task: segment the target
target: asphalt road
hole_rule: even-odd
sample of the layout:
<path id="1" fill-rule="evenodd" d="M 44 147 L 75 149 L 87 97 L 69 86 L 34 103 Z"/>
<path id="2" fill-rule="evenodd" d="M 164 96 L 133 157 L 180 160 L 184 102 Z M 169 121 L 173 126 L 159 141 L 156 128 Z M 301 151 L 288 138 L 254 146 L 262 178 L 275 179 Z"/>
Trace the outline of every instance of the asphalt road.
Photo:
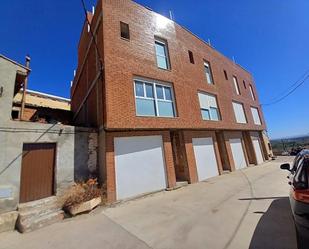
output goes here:
<path id="1" fill-rule="evenodd" d="M 258 248 L 265 249 L 296 249 L 295 231 L 289 205 L 288 194 L 287 173 L 279 169 L 280 163 L 293 160 L 291 158 L 281 158 L 277 160 L 225 175 L 213 178 L 205 182 L 191 185 L 175 191 L 159 193 L 136 200 L 124 203 L 112 208 L 101 208 L 90 214 L 67 220 L 28 234 L 20 234 L 16 232 L 11 232 L 0 234 L 0 248 L 11 249 L 47 249 L 70 248 L 137 249 L 141 248 L 172 249 L 193 248 L 226 249 Z"/>

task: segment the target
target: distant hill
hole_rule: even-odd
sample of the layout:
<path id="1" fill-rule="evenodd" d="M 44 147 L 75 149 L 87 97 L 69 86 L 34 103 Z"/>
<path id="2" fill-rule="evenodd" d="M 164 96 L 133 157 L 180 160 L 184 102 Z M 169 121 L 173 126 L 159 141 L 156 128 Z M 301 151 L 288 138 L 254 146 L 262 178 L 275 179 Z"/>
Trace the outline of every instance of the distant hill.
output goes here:
<path id="1" fill-rule="evenodd" d="M 296 140 L 303 139 L 307 139 L 309 138 L 309 134 L 305 134 L 307 135 L 302 135 L 287 137 L 278 138 L 274 139 L 271 139 L 271 141 L 274 141 L 281 140 L 279 141 L 284 140 Z"/>
<path id="2" fill-rule="evenodd" d="M 277 139 L 271 140 L 271 144 L 275 155 L 279 155 L 286 151 L 290 152 L 293 149 L 300 147 L 309 149 L 309 135 L 304 135 L 306 136 L 300 136 L 288 138 Z"/>

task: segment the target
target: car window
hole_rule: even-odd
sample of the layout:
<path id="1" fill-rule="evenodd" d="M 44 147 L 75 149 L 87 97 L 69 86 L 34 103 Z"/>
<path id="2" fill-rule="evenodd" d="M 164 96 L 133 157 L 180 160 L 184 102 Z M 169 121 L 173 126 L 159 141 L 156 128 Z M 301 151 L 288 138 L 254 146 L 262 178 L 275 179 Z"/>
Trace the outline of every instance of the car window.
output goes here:
<path id="1" fill-rule="evenodd" d="M 304 189 L 308 188 L 308 181 L 307 166 L 308 164 L 306 159 L 306 163 L 304 163 L 305 161 L 303 157 L 302 157 L 298 160 L 297 164 L 297 168 L 295 174 L 293 178 L 293 186 L 297 189 Z"/>
<path id="2" fill-rule="evenodd" d="M 307 181 L 307 187 L 309 190 L 309 158 L 307 158 L 309 157 L 305 158 L 304 167 L 304 174 Z"/>
<path id="3" fill-rule="evenodd" d="M 294 174 L 300 164 L 299 163 L 302 158 L 299 154 L 298 156 L 296 156 L 294 160 L 292 169 L 291 170 L 293 174 Z"/>
<path id="4" fill-rule="evenodd" d="M 305 159 L 304 165 L 305 163 L 304 167 L 305 169 L 304 168 L 305 173 L 303 173 L 307 176 L 305 176 L 307 179 L 307 187 L 309 190 L 309 159 L 307 159 L 309 158 Z"/>

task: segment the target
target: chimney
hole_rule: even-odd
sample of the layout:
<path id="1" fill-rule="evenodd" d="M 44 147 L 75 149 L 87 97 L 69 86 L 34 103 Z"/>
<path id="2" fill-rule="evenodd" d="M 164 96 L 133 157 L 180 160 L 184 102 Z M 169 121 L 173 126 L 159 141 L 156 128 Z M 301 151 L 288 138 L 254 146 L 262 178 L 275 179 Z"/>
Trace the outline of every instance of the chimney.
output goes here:
<path id="1" fill-rule="evenodd" d="M 28 68 L 29 68 L 31 59 L 29 54 L 27 54 L 25 58 L 26 60 L 26 64 L 24 65 Z"/>
<path id="2" fill-rule="evenodd" d="M 28 82 L 28 75 L 27 75 L 24 82 L 23 87 L 22 99 L 21 104 L 21 108 L 19 116 L 19 119 L 22 120 L 23 118 L 24 111 L 26 100 L 26 93 Z M 27 56 L 25 57 L 26 61 L 25 66 L 28 68 L 30 68 L 30 63 L 31 59 L 29 55 L 25 55 Z"/>

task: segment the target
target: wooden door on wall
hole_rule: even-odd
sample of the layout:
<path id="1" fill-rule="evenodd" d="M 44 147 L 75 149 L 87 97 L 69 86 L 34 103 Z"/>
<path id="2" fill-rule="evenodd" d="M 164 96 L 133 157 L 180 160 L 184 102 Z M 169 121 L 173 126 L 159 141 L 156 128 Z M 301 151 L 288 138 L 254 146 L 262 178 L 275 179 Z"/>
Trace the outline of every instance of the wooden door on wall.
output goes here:
<path id="1" fill-rule="evenodd" d="M 20 203 L 23 203 L 40 199 L 54 195 L 54 170 L 55 162 L 56 144 L 52 143 L 34 143 L 32 144 L 24 144 L 23 147 L 22 166 L 21 170 L 20 193 Z"/>

